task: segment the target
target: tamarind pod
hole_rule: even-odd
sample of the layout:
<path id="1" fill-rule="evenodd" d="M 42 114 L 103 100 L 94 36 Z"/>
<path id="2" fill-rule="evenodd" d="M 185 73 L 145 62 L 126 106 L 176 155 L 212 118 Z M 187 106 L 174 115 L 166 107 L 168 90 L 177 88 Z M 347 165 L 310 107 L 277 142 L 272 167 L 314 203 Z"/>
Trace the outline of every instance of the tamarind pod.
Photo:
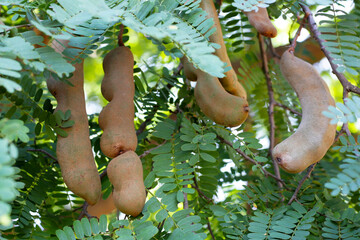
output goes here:
<path id="1" fill-rule="evenodd" d="M 137 144 L 137 138 L 134 123 L 134 105 L 133 100 L 135 92 L 135 88 L 133 78 L 133 56 L 129 48 L 122 46 L 114 49 L 107 54 L 104 60 L 103 65 L 105 75 L 101 87 L 103 96 L 111 102 L 105 107 L 104 107 L 99 116 L 99 123 L 100 127 L 103 131 L 100 141 L 100 146 L 103 153 L 108 157 L 113 158 L 117 156 L 122 152 L 131 150 L 135 151 Z"/>
<path id="2" fill-rule="evenodd" d="M 226 92 L 222 86 L 217 78 L 210 75 L 206 73 L 201 73 L 203 74 L 198 75 L 197 82 L 195 89 L 195 97 L 198 104 L 204 114 L 217 123 L 221 125 L 232 127 L 238 126 L 243 123 L 246 119 L 248 115 L 249 109 L 248 104 L 245 98 L 239 97 Z"/>
<path id="3" fill-rule="evenodd" d="M 134 62 L 133 54 L 129 48 L 124 46 L 120 46 L 115 48 L 108 53 L 105 57 L 103 61 L 104 77 L 102 81 L 101 87 L 101 91 L 104 98 L 110 102 L 113 98 L 114 94 L 118 94 L 121 92 L 130 91 L 130 94 L 134 92 L 133 68 Z M 134 94 L 132 94 L 132 101 Z"/>
<path id="4" fill-rule="evenodd" d="M 244 12 L 248 18 L 250 24 L 262 35 L 268 37 L 273 38 L 277 36 L 277 31 L 276 29 L 270 20 L 268 14 L 267 10 L 268 9 L 259 7 L 257 13 L 255 10 L 248 12 Z"/>
<path id="5" fill-rule="evenodd" d="M 50 37 L 46 35 L 37 28 L 35 27 L 34 26 L 33 31 L 34 31 L 36 35 L 43 37 L 43 39 L 42 43 L 45 43 L 43 44 L 48 45 L 49 41 L 50 41 Z M 35 48 L 38 48 L 43 47 L 37 44 L 34 45 Z"/>
<path id="6" fill-rule="evenodd" d="M 55 111 L 59 110 L 64 111 L 71 110 L 71 115 L 70 120 L 75 121 L 74 126 L 63 129 L 67 132 L 68 136 L 64 138 L 58 135 L 56 153 L 64 181 L 69 189 L 77 195 L 83 198 L 91 205 L 95 204 L 99 198 L 101 193 L 101 185 L 100 180 L 92 151 L 89 135 L 89 128 L 87 115 L 85 107 L 85 100 L 83 86 L 84 79 L 83 76 L 83 62 L 74 65 L 75 69 L 73 76 L 68 80 L 75 86 L 71 86 L 64 82 L 55 80 L 51 76 L 47 81 L 47 86 L 50 92 L 57 100 L 57 107 Z"/>
<path id="7" fill-rule="evenodd" d="M 215 49 L 215 55 L 219 57 L 221 61 L 226 63 L 227 67 L 231 67 L 230 71 L 225 72 L 225 77 L 219 79 L 224 89 L 228 92 L 236 96 L 247 98 L 246 92 L 242 85 L 238 81 L 236 73 L 232 67 L 231 62 L 228 56 L 226 47 L 223 38 L 223 34 L 221 28 L 220 22 L 218 16 L 213 0 L 202 0 L 200 4 L 201 8 L 208 13 L 207 18 L 213 18 L 214 22 L 214 26 L 216 30 L 209 38 L 210 42 L 215 43 L 220 45 L 220 49 Z"/>
<path id="8" fill-rule="evenodd" d="M 281 57 L 280 66 L 282 73 L 286 79 L 294 89 L 300 101 L 302 109 L 302 120 L 296 132 L 273 148 L 273 156 L 284 170 L 291 173 L 297 173 L 303 171 L 309 166 L 321 160 L 331 146 L 334 140 L 336 132 L 336 125 L 330 124 L 330 119 L 324 116 L 321 112 L 328 109 L 328 105 L 335 106 L 335 102 L 330 93 L 326 84 L 314 67 L 310 64 L 296 57 L 287 50 Z"/>
<path id="9" fill-rule="evenodd" d="M 198 74 L 200 70 L 199 69 L 195 69 L 193 65 L 189 62 L 185 56 L 180 59 L 183 66 L 184 73 L 186 78 L 187 79 L 191 81 L 197 81 L 197 74 Z"/>
<path id="10" fill-rule="evenodd" d="M 89 206 L 88 205 L 87 211 L 91 216 L 95 216 L 99 218 L 102 215 L 106 215 L 111 213 L 116 209 L 113 198 L 113 193 L 111 193 L 108 197 L 108 198 L 104 200 L 101 196 L 99 200 L 95 205 Z"/>
<path id="11" fill-rule="evenodd" d="M 114 187 L 113 196 L 114 202 L 117 209 L 125 214 L 127 214 L 135 217 L 140 214 L 144 206 L 146 198 L 146 194 L 143 179 L 143 169 L 142 164 L 140 159 L 136 153 L 132 151 L 129 151 L 122 154 L 111 160 L 108 166 L 107 170 L 107 174 L 111 183 L 112 183 Z"/>

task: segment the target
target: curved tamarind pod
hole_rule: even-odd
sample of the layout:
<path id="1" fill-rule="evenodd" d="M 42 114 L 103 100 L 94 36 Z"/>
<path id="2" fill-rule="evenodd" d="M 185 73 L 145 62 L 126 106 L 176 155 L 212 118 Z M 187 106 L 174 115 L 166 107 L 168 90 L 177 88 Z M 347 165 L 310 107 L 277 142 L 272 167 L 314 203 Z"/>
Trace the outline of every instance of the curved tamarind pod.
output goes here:
<path id="1" fill-rule="evenodd" d="M 200 71 L 199 69 L 195 69 L 193 65 L 193 64 L 190 63 L 185 56 L 180 59 L 183 66 L 184 73 L 186 78 L 191 81 L 197 81 L 197 75 Z"/>
<path id="2" fill-rule="evenodd" d="M 273 38 L 277 36 L 277 31 L 273 24 L 272 23 L 269 18 L 268 13 L 266 8 L 261 8 L 259 7 L 257 13 L 255 10 L 248 12 L 244 12 L 247 16 L 249 20 L 249 23 L 262 35 L 268 37 Z"/>
<path id="3" fill-rule="evenodd" d="M 195 89 L 195 97 L 198 104 L 204 114 L 217 123 L 221 125 L 232 127 L 237 126 L 244 122 L 248 115 L 249 109 L 247 101 L 245 98 L 239 97 L 226 92 L 217 78 L 210 75 L 204 72 L 197 70 L 197 83 Z"/>
<path id="4" fill-rule="evenodd" d="M 309 166 L 321 160 L 334 141 L 336 130 L 336 125 L 330 124 L 330 119 L 322 115 L 322 111 L 328 110 L 328 105 L 335 106 L 335 102 L 331 95 L 325 82 L 312 65 L 296 57 L 287 50 L 281 57 L 280 66 L 282 72 L 284 76 L 294 89 L 300 101 L 302 108 L 302 119 L 299 127 L 295 133 L 277 145 L 273 150 L 273 156 L 284 170 L 291 173 L 297 173 L 303 171 Z"/>
<path id="5" fill-rule="evenodd" d="M 108 197 L 108 198 L 104 200 L 101 196 L 99 200 L 95 205 L 91 206 L 88 206 L 87 210 L 88 212 L 91 216 L 95 216 L 99 218 L 102 215 L 106 215 L 112 213 L 116 208 L 113 199 L 113 193 L 111 193 Z"/>
<path id="6" fill-rule="evenodd" d="M 224 41 L 220 23 L 216 9 L 213 0 L 202 0 L 200 4 L 201 8 L 208 13 L 208 18 L 213 18 L 214 22 L 214 27 L 216 27 L 216 31 L 209 37 L 210 42 L 215 43 L 220 45 L 220 48 L 215 50 L 215 55 L 219 57 L 221 61 L 225 62 L 227 66 L 229 66 L 232 68 L 230 70 L 224 73 L 226 77 L 219 79 L 221 84 L 226 91 L 236 96 L 242 97 L 246 99 L 247 95 L 245 90 L 242 85 L 238 81 L 236 73 L 232 67 L 231 62 L 228 56 L 226 48 Z"/>
<path id="7" fill-rule="evenodd" d="M 47 86 L 50 92 L 56 99 L 58 104 L 56 110 L 60 110 L 64 112 L 70 109 L 71 113 L 70 120 L 74 120 L 75 124 L 71 127 L 63 129 L 69 134 L 66 138 L 58 136 L 56 153 L 64 181 L 69 189 L 77 195 L 85 199 L 91 205 L 95 204 L 98 200 L 101 194 L 101 185 L 99 176 L 92 151 L 89 135 L 89 128 L 87 115 L 85 107 L 85 100 L 83 86 L 84 81 L 83 72 L 83 62 L 74 65 L 75 69 L 73 76 L 68 80 L 75 86 L 71 86 L 62 81 L 58 81 L 50 77 L 47 81 Z M 62 48 L 53 43 L 55 49 L 61 50 Z"/>
<path id="8" fill-rule="evenodd" d="M 117 156 L 122 152 L 131 150 L 135 151 L 137 144 L 137 138 L 134 125 L 134 105 L 133 101 L 135 90 L 133 79 L 133 64 L 134 60 L 130 49 L 124 46 L 121 46 L 114 49 L 108 53 L 104 59 L 103 66 L 105 74 L 101 88 L 103 96 L 110 102 L 101 112 L 99 116 L 99 124 L 103 132 L 100 141 L 100 146 L 103 153 L 108 157 L 113 158 Z"/>
<path id="9" fill-rule="evenodd" d="M 107 170 L 107 174 L 111 183 L 112 183 L 114 187 L 113 196 L 114 202 L 117 209 L 125 214 L 127 214 L 135 217 L 140 214 L 144 206 L 146 198 L 146 194 L 143 179 L 143 169 L 142 164 L 140 159 L 136 153 L 132 151 L 129 151 L 122 154 L 111 160 L 108 166 Z"/>

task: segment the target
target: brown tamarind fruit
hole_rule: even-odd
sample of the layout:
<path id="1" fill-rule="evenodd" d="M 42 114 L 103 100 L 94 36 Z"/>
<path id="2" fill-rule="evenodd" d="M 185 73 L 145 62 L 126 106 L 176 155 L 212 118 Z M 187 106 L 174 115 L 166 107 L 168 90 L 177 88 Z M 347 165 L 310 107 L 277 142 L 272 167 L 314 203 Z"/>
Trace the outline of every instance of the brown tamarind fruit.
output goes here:
<path id="1" fill-rule="evenodd" d="M 55 111 L 59 110 L 64 111 L 71 110 L 71 115 L 70 120 L 75 121 L 74 126 L 63 129 L 67 132 L 68 136 L 64 138 L 58 135 L 56 152 L 64 181 L 69 189 L 77 195 L 85 199 L 91 205 L 95 204 L 99 199 L 101 192 L 101 185 L 99 175 L 95 163 L 89 136 L 89 128 L 87 115 L 85 107 L 85 99 L 83 85 L 84 81 L 83 70 L 83 62 L 74 64 L 75 70 L 72 77 L 68 80 L 73 86 L 61 81 L 56 80 L 51 77 L 47 80 L 47 86 L 50 92 L 57 100 L 57 107 Z M 53 42 L 53 48 L 61 53 L 63 48 L 59 43 Z"/>
<path id="2" fill-rule="evenodd" d="M 327 110 L 330 105 L 335 107 L 335 102 L 330 93 L 327 85 L 316 70 L 312 65 L 296 57 L 288 51 L 285 51 L 281 58 L 280 65 L 281 70 L 285 78 L 294 89 L 300 101 L 302 109 L 302 118 L 299 127 L 295 133 L 280 143 L 274 148 L 272 153 L 273 157 L 286 172 L 293 173 L 297 173 L 303 171 L 309 166 L 321 160 L 333 143 L 336 132 L 336 125 L 330 124 L 330 119 L 324 116 L 322 112 Z"/>
<path id="3" fill-rule="evenodd" d="M 268 37 L 273 38 L 277 36 L 277 31 L 276 29 L 270 20 L 268 14 L 267 10 L 268 9 L 259 7 L 257 12 L 255 10 L 248 12 L 244 12 L 248 18 L 250 24 L 262 35 Z"/>
<path id="4" fill-rule="evenodd" d="M 43 39 L 42 43 L 46 45 L 48 45 L 50 40 L 50 37 L 45 34 L 38 29 L 39 28 L 34 27 L 33 30 L 34 31 L 36 35 L 43 37 Z M 34 47 L 36 48 L 40 48 L 41 46 L 37 44 L 35 44 Z"/>
<path id="5" fill-rule="evenodd" d="M 91 216 L 95 216 L 99 218 L 102 215 L 106 215 L 112 213 L 116 208 L 113 199 L 113 195 L 112 193 L 107 197 L 109 198 L 103 199 L 101 196 L 98 202 L 94 205 L 90 206 L 88 206 L 87 211 Z"/>
<path id="6" fill-rule="evenodd" d="M 237 126 L 243 123 L 246 119 L 248 115 L 249 109 L 248 104 L 246 98 L 241 97 L 233 95 L 225 91 L 217 77 L 212 76 L 198 69 L 193 68 L 192 74 L 196 77 L 194 77 L 197 82 L 194 92 L 197 103 L 204 114 L 218 124 L 226 126 L 233 127 Z M 185 58 L 183 58 L 184 67 L 188 65 L 188 60 Z"/>
<path id="7" fill-rule="evenodd" d="M 110 103 L 105 107 L 104 107 L 99 116 L 99 124 L 103 132 L 100 141 L 100 146 L 103 153 L 110 158 L 113 158 L 126 151 L 135 151 L 137 144 L 137 138 L 134 125 L 134 107 L 133 100 L 135 92 L 135 89 L 133 77 L 133 63 L 134 61 L 132 53 L 130 49 L 124 46 L 120 46 L 110 51 L 104 59 L 103 66 L 105 74 L 102 82 L 101 89 L 103 95 Z"/>
<path id="8" fill-rule="evenodd" d="M 209 38 L 210 42 L 215 43 L 220 45 L 220 49 L 215 49 L 215 55 L 219 57 L 221 61 L 226 63 L 227 67 L 231 67 L 230 71 L 225 72 L 225 77 L 219 79 L 222 85 L 225 90 L 233 95 L 241 97 L 246 99 L 247 95 L 245 90 L 242 85 L 238 81 L 236 73 L 232 67 L 231 62 L 228 56 L 226 47 L 223 39 L 223 35 L 220 22 L 218 16 L 213 0 L 202 0 L 200 4 L 201 8 L 208 13 L 207 18 L 213 18 L 214 22 L 214 26 L 216 30 Z"/>
<path id="9" fill-rule="evenodd" d="M 234 127 L 239 125 L 243 123 L 246 119 L 248 115 L 249 109 L 246 99 L 231 94 L 225 91 L 217 78 L 210 75 L 206 73 L 201 73 L 203 74 L 198 75 L 197 83 L 195 89 L 195 97 L 198 104 L 203 113 L 211 119 L 218 124 L 230 127 Z"/>
<path id="10" fill-rule="evenodd" d="M 114 202 L 117 209 L 125 214 L 127 214 L 135 217 L 140 214 L 144 206 L 146 198 L 146 194 L 143 179 L 143 169 L 141 161 L 137 154 L 133 151 L 128 151 L 124 153 L 111 160 L 108 166 L 107 174 L 111 183 L 112 183 L 114 187 L 113 196 Z"/>
<path id="11" fill-rule="evenodd" d="M 200 5 L 202 9 L 208 13 L 208 18 L 213 18 L 215 24 L 216 30 L 209 38 L 210 41 L 220 45 L 220 49 L 216 49 L 215 54 L 224 62 L 232 68 L 225 73 L 225 78 L 219 79 L 197 69 L 190 63 L 186 57 L 181 58 L 186 78 L 192 81 L 197 81 L 195 89 L 195 97 L 198 104 L 204 114 L 217 123 L 221 125 L 233 127 L 239 125 L 245 121 L 248 115 L 249 109 L 247 101 L 246 102 L 247 95 L 244 89 L 237 79 L 237 76 L 231 65 L 223 38 L 221 27 L 217 12 L 214 4 L 212 0 L 202 0 Z"/>

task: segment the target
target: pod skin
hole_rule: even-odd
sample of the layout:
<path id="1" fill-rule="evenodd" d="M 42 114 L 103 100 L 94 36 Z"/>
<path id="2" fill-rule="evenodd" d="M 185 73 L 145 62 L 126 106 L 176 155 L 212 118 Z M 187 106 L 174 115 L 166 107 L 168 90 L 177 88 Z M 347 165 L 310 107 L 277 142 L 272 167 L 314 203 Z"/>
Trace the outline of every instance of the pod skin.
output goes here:
<path id="1" fill-rule="evenodd" d="M 248 12 L 244 12 L 247 16 L 250 24 L 262 35 L 268 37 L 273 38 L 277 36 L 277 31 L 273 24 L 272 23 L 269 18 L 268 13 L 266 8 L 261 8 L 259 7 L 257 13 L 255 10 Z"/>
<path id="2" fill-rule="evenodd" d="M 143 169 L 142 164 L 140 159 L 136 153 L 132 151 L 128 151 L 118 156 L 111 161 L 108 166 L 107 170 L 107 174 L 110 181 L 114 186 L 113 197 L 116 208 L 123 213 L 130 215 L 134 217 L 138 216 L 141 212 L 144 206 L 146 198 L 146 194 L 143 179 Z"/>
<path id="3" fill-rule="evenodd" d="M 103 131 L 100 141 L 100 146 L 103 153 L 110 158 L 113 158 L 125 151 L 135 151 L 137 144 L 137 138 L 134 125 L 134 105 L 133 101 L 135 90 L 133 78 L 133 56 L 129 48 L 122 46 L 114 49 L 107 54 L 103 62 L 103 66 L 105 74 L 102 82 L 101 89 L 103 95 L 110 103 L 105 107 L 104 107 L 99 116 L 99 123 L 100 127 Z"/>
<path id="4" fill-rule="evenodd" d="M 194 92 L 195 94 L 196 101 L 203 113 L 218 124 L 226 126 L 233 127 L 237 126 L 243 123 L 246 119 L 248 115 L 249 109 L 248 104 L 246 99 L 241 97 L 236 96 L 229 93 L 223 88 L 218 78 L 212 76 L 200 70 L 192 68 L 194 69 L 190 72 L 193 74 L 193 79 L 197 81 Z M 184 67 L 188 66 L 192 67 L 192 65 L 188 63 L 187 59 L 183 58 Z"/>
<path id="5" fill-rule="evenodd" d="M 297 173 L 303 171 L 309 166 L 321 160 L 331 146 L 335 138 L 336 130 L 336 125 L 330 124 L 330 119 L 324 116 L 321 112 L 328 109 L 328 106 L 335 106 L 335 102 L 331 95 L 325 82 L 312 65 L 296 57 L 288 51 L 285 51 L 281 58 L 280 65 L 281 70 L 284 76 L 294 89 L 300 101 L 302 108 L 302 119 L 299 127 L 295 133 L 277 145 L 273 150 L 273 158 L 277 160 L 280 166 L 286 171 L 290 173 Z"/>
<path id="6" fill-rule="evenodd" d="M 232 68 L 230 70 L 224 73 L 226 77 L 219 79 L 221 84 L 225 90 L 233 95 L 241 97 L 246 99 L 247 95 L 245 90 L 239 82 L 237 78 L 237 74 L 231 66 L 231 62 L 228 56 L 226 48 L 224 41 L 220 23 L 216 9 L 213 0 L 202 0 L 200 4 L 201 8 L 208 13 L 207 18 L 213 18 L 214 22 L 214 26 L 216 30 L 209 38 L 210 42 L 219 44 L 220 48 L 215 50 L 215 55 L 219 57 L 221 61 L 225 62 L 227 66 L 229 66 Z"/>
<path id="7" fill-rule="evenodd" d="M 102 215 L 106 215 L 112 213 L 116 208 L 113 199 L 113 194 L 111 193 L 108 197 L 108 198 L 104 200 L 102 197 L 99 200 L 96 204 L 92 206 L 88 206 L 87 210 L 88 212 L 91 216 L 95 216 L 99 218 Z"/>
<path id="8" fill-rule="evenodd" d="M 85 100 L 83 86 L 84 81 L 83 74 L 83 62 L 74 65 L 75 71 L 69 81 L 75 86 L 71 86 L 62 81 L 58 81 L 50 77 L 47 81 L 47 86 L 50 92 L 57 100 L 57 106 L 56 111 L 60 110 L 64 112 L 71 109 L 71 118 L 75 123 L 72 127 L 63 129 L 69 134 L 65 139 L 58 135 L 56 152 L 64 181 L 69 189 L 77 195 L 83 198 L 91 205 L 95 204 L 98 200 L 101 194 L 101 185 L 99 176 L 92 151 L 89 135 L 89 128 L 87 115 L 85 107 Z M 56 50 L 61 52 L 63 48 L 57 43 L 53 43 Z"/>

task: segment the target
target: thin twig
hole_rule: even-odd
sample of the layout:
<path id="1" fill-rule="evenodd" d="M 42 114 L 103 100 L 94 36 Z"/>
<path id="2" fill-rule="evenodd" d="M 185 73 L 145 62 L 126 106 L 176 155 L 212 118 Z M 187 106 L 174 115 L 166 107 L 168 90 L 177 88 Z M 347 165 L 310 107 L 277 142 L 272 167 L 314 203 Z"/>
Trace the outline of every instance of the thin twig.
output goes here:
<path id="1" fill-rule="evenodd" d="M 317 163 L 315 163 L 313 164 L 308 167 L 307 172 L 299 182 L 297 187 L 294 193 L 288 203 L 289 206 L 294 200 L 297 200 L 297 195 L 306 179 L 310 177 L 311 173 L 314 169 Z"/>
<path id="2" fill-rule="evenodd" d="M 149 119 L 146 119 L 145 121 L 141 123 L 137 131 L 136 130 L 136 135 L 138 136 L 142 133 L 143 133 L 146 128 L 146 126 L 153 120 Z"/>
<path id="3" fill-rule="evenodd" d="M 58 162 L 57 158 L 52 155 L 46 151 L 42 149 L 29 149 L 26 151 L 31 152 L 40 152 L 44 154 L 55 161 L 56 162 Z"/>
<path id="4" fill-rule="evenodd" d="M 184 200 L 183 207 L 184 209 L 188 209 L 189 207 L 188 196 L 186 192 L 183 192 Z M 186 186 L 183 187 L 186 188 Z"/>
<path id="5" fill-rule="evenodd" d="M 267 86 L 269 98 L 268 114 L 269 118 L 270 130 L 269 129 L 270 134 L 269 138 L 270 142 L 269 150 L 269 154 L 272 160 L 275 174 L 278 179 L 281 179 L 280 171 L 279 169 L 278 162 L 273 159 L 272 152 L 275 145 L 275 131 L 274 108 L 275 102 L 273 89 L 271 80 L 269 72 L 268 63 L 267 57 L 265 49 L 265 45 L 263 37 L 259 34 L 258 35 L 259 42 L 261 54 L 262 59 L 263 71 L 265 75 Z M 283 187 L 281 182 L 277 181 L 279 188 Z"/>
<path id="6" fill-rule="evenodd" d="M 167 141 L 164 141 L 164 142 L 159 145 L 158 145 L 155 147 L 143 152 L 139 157 L 140 159 L 145 157 L 146 156 L 152 152 L 150 151 L 152 151 L 164 145 Z"/>
<path id="7" fill-rule="evenodd" d="M 360 94 L 360 88 L 351 84 L 342 73 L 340 73 L 337 69 L 338 65 L 333 62 L 333 58 L 330 56 L 331 54 L 325 47 L 323 44 L 324 40 L 321 39 L 319 30 L 309 7 L 304 4 L 300 4 L 304 12 L 304 13 L 308 15 L 308 19 L 310 30 L 313 36 L 320 46 L 323 52 L 331 65 L 332 71 L 335 74 L 345 90 L 348 92 L 352 92 L 355 93 Z"/>
<path id="8" fill-rule="evenodd" d="M 276 51 L 273 45 L 271 40 L 269 41 L 268 42 L 268 47 L 270 50 L 271 56 L 274 58 L 276 58 L 280 60 L 281 58 L 281 57 Z"/>
<path id="9" fill-rule="evenodd" d="M 211 227 L 209 219 L 207 217 L 207 227 L 213 240 L 215 240 L 215 238 Z"/>
<path id="10" fill-rule="evenodd" d="M 105 169 L 99 176 L 101 180 L 107 175 L 107 168 L 105 168 Z"/>
<path id="11" fill-rule="evenodd" d="M 3 32 L 7 32 L 13 30 L 11 29 L 18 28 L 24 28 L 22 27 L 27 28 L 29 28 L 33 25 L 29 24 L 25 24 L 21 25 L 13 26 L 9 26 L 7 27 L 11 27 Z M 0 25 L 5 25 L 1 20 Z"/>
<path id="12" fill-rule="evenodd" d="M 274 105 L 290 111 L 292 113 L 299 116 L 302 116 L 302 113 L 299 112 L 281 103 L 275 101 L 274 104 Z"/>
<path id="13" fill-rule="evenodd" d="M 86 216 L 89 218 L 93 218 L 96 216 L 92 216 L 88 213 L 87 209 L 89 204 L 86 202 L 85 202 L 82 207 L 82 210 L 78 218 L 78 220 L 82 219 L 85 215 Z"/>
<path id="14" fill-rule="evenodd" d="M 192 178 L 194 179 L 194 184 L 191 185 L 193 189 L 194 188 L 197 191 L 200 196 L 201 197 L 206 201 L 209 203 L 213 203 L 213 199 L 212 199 L 208 197 L 199 189 L 198 184 L 196 178 L 197 177 Z"/>
<path id="15" fill-rule="evenodd" d="M 120 28 L 120 30 L 118 36 L 118 45 L 119 47 L 124 46 L 123 38 L 124 26 L 122 23 L 119 28 Z"/>
<path id="16" fill-rule="evenodd" d="M 290 46 L 290 47 L 294 53 L 296 45 L 297 44 L 297 40 L 301 33 L 301 31 L 304 26 L 306 21 L 309 14 L 310 13 L 305 13 L 305 15 L 302 21 L 301 22 L 296 34 Z"/>
<path id="17" fill-rule="evenodd" d="M 217 138 L 222 142 L 230 146 L 245 159 L 258 166 L 264 174 L 265 176 L 269 176 L 273 178 L 279 182 L 286 188 L 287 188 L 285 182 L 280 178 L 279 178 L 273 174 L 264 169 L 261 164 L 247 155 L 241 150 L 236 148 L 234 148 L 232 143 L 226 140 L 219 136 Z"/>

